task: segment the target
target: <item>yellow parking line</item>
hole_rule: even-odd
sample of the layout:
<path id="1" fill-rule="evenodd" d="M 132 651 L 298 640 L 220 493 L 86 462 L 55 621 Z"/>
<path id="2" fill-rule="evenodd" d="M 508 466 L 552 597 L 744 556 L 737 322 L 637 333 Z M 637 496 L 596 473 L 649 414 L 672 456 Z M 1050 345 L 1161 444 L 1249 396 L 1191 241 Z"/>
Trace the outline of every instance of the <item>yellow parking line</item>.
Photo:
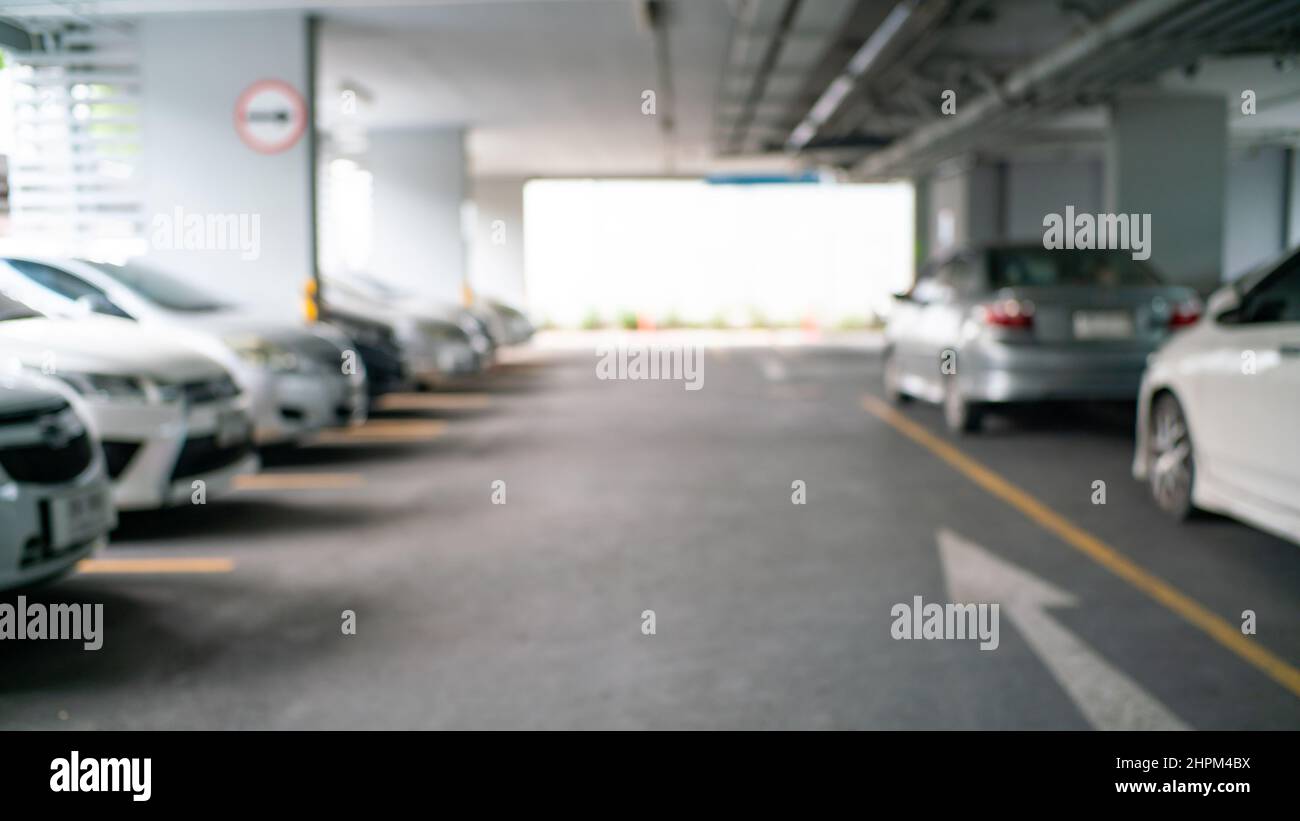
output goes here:
<path id="1" fill-rule="evenodd" d="M 233 486 L 237 490 L 319 490 L 356 488 L 365 484 L 363 475 L 352 473 L 273 473 L 243 474 L 235 478 Z"/>
<path id="2" fill-rule="evenodd" d="M 363 444 L 397 442 L 430 441 L 444 434 L 447 424 L 439 420 L 412 420 L 372 420 L 358 427 L 325 431 L 317 435 L 313 440 L 313 444 Z"/>
<path id="3" fill-rule="evenodd" d="M 81 560 L 76 567 L 78 572 L 88 574 L 198 574 L 227 573 L 233 571 L 234 563 L 230 558 L 214 557 L 160 557 L 156 558 L 95 558 Z"/>
<path id="4" fill-rule="evenodd" d="M 1300 670 L 1241 633 L 1239 629 L 1166 582 L 1137 565 L 1116 550 L 1054 511 L 1045 504 L 907 417 L 875 396 L 867 395 L 862 398 L 862 407 L 938 457 L 989 493 L 1000 499 L 1093 560 L 1192 624 L 1216 641 L 1276 681 L 1300 698 Z"/>
<path id="5" fill-rule="evenodd" d="M 485 393 L 396 393 L 380 396 L 374 405 L 376 409 L 382 411 L 409 411 L 416 410 L 451 411 L 481 409 L 490 406 L 490 396 Z"/>

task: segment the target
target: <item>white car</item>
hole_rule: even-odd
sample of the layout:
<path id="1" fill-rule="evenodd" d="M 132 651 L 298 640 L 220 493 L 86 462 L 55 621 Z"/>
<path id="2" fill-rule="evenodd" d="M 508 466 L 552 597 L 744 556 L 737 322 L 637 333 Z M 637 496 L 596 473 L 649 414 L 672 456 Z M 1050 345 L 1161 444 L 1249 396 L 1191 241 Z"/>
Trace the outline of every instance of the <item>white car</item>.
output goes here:
<path id="1" fill-rule="evenodd" d="M 9 257 L 0 262 L 0 289 L 47 316 L 79 316 L 96 313 L 136 320 L 147 325 L 160 325 L 189 334 L 189 343 L 223 364 L 249 398 L 255 423 L 255 442 L 266 445 L 303 441 L 324 428 L 362 424 L 368 415 L 368 399 L 365 367 L 359 355 L 347 356 L 354 346 L 345 334 L 324 324 L 305 325 L 275 319 L 251 317 L 187 283 L 138 261 L 119 266 L 82 260 L 30 257 Z"/>
<path id="2" fill-rule="evenodd" d="M 1149 482 L 1156 504 L 1179 519 L 1199 508 L 1228 515 L 1300 544 L 1300 252 L 1294 252 L 1281 262 L 1218 291 L 1209 299 L 1205 318 L 1152 355 L 1140 391 L 1134 475 Z"/>
<path id="3" fill-rule="evenodd" d="M 61 395 L 39 389 L 23 376 L 11 375 L 0 378 L 0 590 L 29 586 L 67 573 L 79 560 L 102 548 L 116 520 L 109 483 L 98 448 L 84 421 Z"/>
<path id="4" fill-rule="evenodd" d="M 88 421 L 103 450 L 106 469 L 113 482 L 113 501 L 119 510 L 153 509 L 189 503 L 200 490 L 205 501 L 229 488 L 237 475 L 255 472 L 260 465 L 253 444 L 248 404 L 231 375 L 217 362 L 185 344 L 183 337 L 160 328 L 150 329 L 124 319 L 92 316 L 75 319 L 44 319 L 8 297 L 0 296 L 0 358 L 7 373 L 23 373 L 42 387 L 59 393 Z"/>

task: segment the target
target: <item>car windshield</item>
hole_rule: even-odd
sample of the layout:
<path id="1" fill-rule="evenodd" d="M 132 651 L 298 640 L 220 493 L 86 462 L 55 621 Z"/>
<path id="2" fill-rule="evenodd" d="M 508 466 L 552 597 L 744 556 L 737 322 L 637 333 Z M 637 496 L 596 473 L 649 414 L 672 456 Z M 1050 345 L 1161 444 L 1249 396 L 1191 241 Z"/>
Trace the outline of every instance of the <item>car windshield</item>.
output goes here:
<path id="1" fill-rule="evenodd" d="M 142 297 L 165 309 L 182 312 L 207 312 L 221 310 L 228 306 L 210 294 L 179 279 L 138 262 L 132 262 L 124 265 L 90 262 L 92 266 L 110 276 Z"/>
<path id="2" fill-rule="evenodd" d="M 0 321 L 33 318 L 42 316 L 23 303 L 0 292 Z"/>
<path id="3" fill-rule="evenodd" d="M 1027 247 L 1010 249 L 995 249 L 989 252 L 989 277 L 992 288 L 1025 287 L 1134 287 L 1160 285 L 1161 281 L 1152 268 L 1141 261 L 1132 259 L 1131 252 L 1119 250 L 1053 250 L 1044 248 Z"/>

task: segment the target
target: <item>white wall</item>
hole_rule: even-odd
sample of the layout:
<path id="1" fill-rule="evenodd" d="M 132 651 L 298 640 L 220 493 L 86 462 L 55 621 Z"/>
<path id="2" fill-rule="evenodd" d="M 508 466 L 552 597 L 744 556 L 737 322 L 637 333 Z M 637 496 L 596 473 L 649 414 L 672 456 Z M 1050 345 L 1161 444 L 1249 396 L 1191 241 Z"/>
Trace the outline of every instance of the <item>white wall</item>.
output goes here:
<path id="1" fill-rule="evenodd" d="M 1224 280 L 1233 279 L 1278 256 L 1286 244 L 1284 211 L 1287 153 L 1282 147 L 1269 147 L 1235 150 L 1229 156 L 1226 190 L 1226 226 L 1224 248 Z"/>
<path id="2" fill-rule="evenodd" d="M 469 254 L 470 283 L 477 294 L 498 299 L 512 305 L 521 306 L 526 305 L 525 275 L 523 189 L 526 180 L 518 178 L 478 178 L 472 181 L 472 199 L 474 203 L 475 223 Z"/>
<path id="3" fill-rule="evenodd" d="M 592 313 L 609 323 L 632 311 L 662 323 L 673 319 L 690 324 L 709 324 L 719 320 L 739 325 L 760 319 L 789 325 L 813 320 L 825 328 L 887 312 L 893 305 L 891 294 L 907 287 L 913 274 L 913 195 L 911 183 L 812 185 L 714 185 L 692 180 L 544 180 L 530 181 L 525 190 L 529 307 L 539 320 L 566 326 L 578 326 Z"/>
<path id="4" fill-rule="evenodd" d="M 364 164 L 373 176 L 372 238 L 370 268 L 374 275 L 409 290 L 437 300 L 459 302 L 466 268 L 461 211 L 466 194 L 464 137 L 462 129 L 415 129 L 370 132 Z"/>
<path id="5" fill-rule="evenodd" d="M 309 194 L 310 170 L 306 134 L 291 148 L 279 154 L 261 155 L 242 143 L 234 128 L 234 107 L 241 92 L 255 81 L 271 77 L 288 83 L 307 96 L 307 24 L 301 13 L 232 14 L 157 15 L 140 17 L 144 197 L 147 234 L 151 234 L 155 215 L 172 215 L 178 206 L 187 214 L 255 214 L 260 224 L 260 253 L 256 259 L 242 260 L 239 250 L 150 250 L 151 257 L 177 272 L 215 289 L 228 298 L 276 315 L 299 316 L 302 287 L 310 277 L 311 249 Z"/>

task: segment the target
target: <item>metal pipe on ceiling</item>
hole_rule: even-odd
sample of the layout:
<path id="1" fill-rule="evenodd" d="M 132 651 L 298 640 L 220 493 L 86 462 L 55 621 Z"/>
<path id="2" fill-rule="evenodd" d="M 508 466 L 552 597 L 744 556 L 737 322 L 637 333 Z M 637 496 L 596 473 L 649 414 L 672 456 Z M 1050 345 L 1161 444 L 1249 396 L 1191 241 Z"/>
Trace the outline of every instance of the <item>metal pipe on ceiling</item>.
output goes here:
<path id="1" fill-rule="evenodd" d="M 1043 86 L 1064 75 L 1112 44 L 1190 5 L 1195 0 L 1136 0 L 1110 15 L 1091 28 L 1011 74 L 996 90 L 966 104 L 955 114 L 921 128 L 887 148 L 866 157 L 854 170 L 857 175 L 870 177 L 886 174 L 926 149 L 986 123 L 993 115 L 1007 108 L 1010 101 L 1024 98 Z"/>

